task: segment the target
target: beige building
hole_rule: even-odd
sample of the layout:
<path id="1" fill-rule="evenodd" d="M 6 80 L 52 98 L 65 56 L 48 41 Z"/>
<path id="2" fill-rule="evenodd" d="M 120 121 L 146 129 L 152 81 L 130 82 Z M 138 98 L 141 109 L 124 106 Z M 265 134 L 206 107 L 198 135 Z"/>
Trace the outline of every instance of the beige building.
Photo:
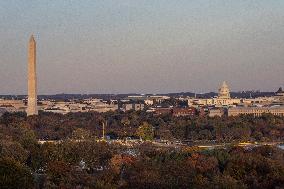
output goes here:
<path id="1" fill-rule="evenodd" d="M 220 117 L 224 115 L 225 114 L 225 110 L 223 108 L 220 108 L 216 109 L 210 109 L 209 111 L 209 115 L 208 113 L 209 117 L 216 117 L 216 116 Z"/>
<path id="2" fill-rule="evenodd" d="M 53 101 L 43 101 L 42 106 L 41 105 L 43 111 L 47 112 L 51 112 L 56 113 L 65 114 L 73 112 L 92 112 L 90 111 L 101 112 L 114 111 L 118 109 L 118 105 L 113 103 L 107 104 L 109 103 L 104 102 L 100 99 L 86 99 L 80 102 L 72 101 L 65 102 L 63 101 L 51 102 Z"/>
<path id="3" fill-rule="evenodd" d="M 268 113 L 279 116 L 284 116 L 284 106 L 274 106 L 270 107 L 237 107 L 229 108 L 228 111 L 228 116 L 236 116 L 244 114 L 244 115 L 248 115 L 250 114 L 256 117 L 259 116 L 260 116 L 264 113 Z"/>
<path id="4" fill-rule="evenodd" d="M 266 97 L 260 97 L 252 99 L 243 99 L 242 101 L 243 105 L 247 106 L 256 105 L 262 106 L 277 105 L 284 105 L 284 92 L 281 87 L 280 87 L 274 96 Z"/>
<path id="5" fill-rule="evenodd" d="M 0 99 L 0 106 L 4 107 L 7 106 L 11 106 L 15 108 L 16 109 L 20 109 L 25 108 L 25 102 L 24 104 L 23 100 L 8 100 Z"/>
<path id="6" fill-rule="evenodd" d="M 247 99 L 242 99 L 242 104 L 246 106 L 257 105 L 263 106 L 267 106 L 273 103 L 273 101 L 275 101 L 274 97 L 257 97 L 259 98 Z"/>
<path id="7" fill-rule="evenodd" d="M 24 104 L 23 100 L 8 100 L 0 99 L 0 106 L 1 112 L 24 112 L 26 109 L 25 102 Z"/>

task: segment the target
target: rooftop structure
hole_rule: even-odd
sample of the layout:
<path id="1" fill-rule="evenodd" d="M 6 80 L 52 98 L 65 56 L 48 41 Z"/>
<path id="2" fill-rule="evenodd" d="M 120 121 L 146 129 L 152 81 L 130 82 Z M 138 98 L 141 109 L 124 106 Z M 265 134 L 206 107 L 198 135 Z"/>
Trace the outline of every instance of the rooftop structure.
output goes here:
<path id="1" fill-rule="evenodd" d="M 284 90 L 283 92 L 282 87 L 280 87 L 276 93 L 277 96 L 284 96 Z"/>

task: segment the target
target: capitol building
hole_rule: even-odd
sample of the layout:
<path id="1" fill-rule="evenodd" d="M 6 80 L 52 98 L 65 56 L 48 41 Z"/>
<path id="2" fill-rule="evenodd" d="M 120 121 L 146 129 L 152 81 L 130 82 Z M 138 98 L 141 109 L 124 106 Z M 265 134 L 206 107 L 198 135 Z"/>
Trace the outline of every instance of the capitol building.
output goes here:
<path id="1" fill-rule="evenodd" d="M 229 87 L 225 81 L 224 81 L 220 87 L 218 91 L 218 96 L 213 98 L 203 99 L 194 99 L 190 101 L 189 100 L 189 105 L 195 104 L 199 105 L 208 106 L 213 106 L 217 107 L 230 106 L 234 105 L 239 104 L 241 103 L 241 99 L 237 98 L 231 98 L 230 95 L 230 91 Z"/>
<path id="2" fill-rule="evenodd" d="M 230 95 L 230 90 L 228 86 L 225 81 L 224 81 L 219 89 L 218 97 L 217 98 L 213 98 L 212 100 L 212 104 L 216 106 L 228 106 L 241 103 L 241 99 L 235 98 L 231 98 Z"/>
<path id="3" fill-rule="evenodd" d="M 193 99 L 189 101 L 189 105 L 206 106 L 210 106 L 215 108 L 209 108 L 209 115 L 210 117 L 226 115 L 229 116 L 237 116 L 243 114 L 250 114 L 254 116 L 260 116 L 264 113 L 269 113 L 278 116 L 284 116 L 284 92 L 281 88 L 276 92 L 274 96 L 266 97 L 251 98 L 247 99 L 233 98 L 230 97 L 230 90 L 226 82 L 223 82 L 221 86 L 218 91 L 218 96 L 213 98 L 207 99 Z"/>

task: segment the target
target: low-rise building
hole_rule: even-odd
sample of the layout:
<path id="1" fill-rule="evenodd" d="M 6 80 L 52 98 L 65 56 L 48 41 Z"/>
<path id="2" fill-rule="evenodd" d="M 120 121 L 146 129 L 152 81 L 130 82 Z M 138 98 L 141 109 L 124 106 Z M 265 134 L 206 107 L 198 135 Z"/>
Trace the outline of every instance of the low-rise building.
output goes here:
<path id="1" fill-rule="evenodd" d="M 134 110 L 137 111 L 142 111 L 144 108 L 144 104 L 134 104 L 133 107 L 134 105 Z"/>
<path id="2" fill-rule="evenodd" d="M 123 111 L 127 111 L 131 110 L 140 111 L 144 109 L 144 104 L 140 103 L 139 104 L 137 103 L 129 103 L 125 104 L 122 104 L 121 109 Z"/>
<path id="3" fill-rule="evenodd" d="M 241 101 L 241 105 L 242 104 L 246 106 L 258 105 L 259 106 L 267 106 L 271 104 L 272 104 L 275 99 L 272 97 L 259 97 L 257 98 L 242 99 Z"/>
<path id="4" fill-rule="evenodd" d="M 157 108 L 154 110 L 154 114 L 156 115 L 160 115 L 167 114 L 177 117 L 186 116 L 193 116 L 197 115 L 197 111 L 194 107 L 190 107 L 184 108 L 174 107 L 176 108 Z"/>
<path id="5" fill-rule="evenodd" d="M 2 109 L 2 113 L 3 111 L 8 112 L 22 112 L 26 111 L 26 106 L 23 100 L 12 100 L 0 99 L 0 108 Z"/>
<path id="6" fill-rule="evenodd" d="M 7 106 L 7 107 L 12 106 L 16 109 L 20 109 L 24 107 L 26 107 L 24 101 L 22 100 L 10 100 L 0 99 L 0 106 L 4 107 Z"/>
<path id="7" fill-rule="evenodd" d="M 208 113 L 209 117 L 213 117 L 217 116 L 220 117 L 224 115 L 225 114 L 225 110 L 222 108 L 213 108 L 215 109 L 210 109 L 209 111 L 209 115 Z"/>
<path id="8" fill-rule="evenodd" d="M 284 116 L 284 106 L 274 106 L 270 107 L 237 107 L 229 108 L 228 111 L 228 116 L 248 115 L 252 115 L 256 117 L 260 116 L 265 113 L 269 113 L 278 116 Z"/>
<path id="9" fill-rule="evenodd" d="M 153 105 L 156 101 L 156 103 L 160 103 L 166 100 L 170 99 L 170 97 L 168 96 L 151 95 L 150 96 L 148 95 L 137 95 L 135 96 L 129 96 L 126 98 L 127 100 L 138 101 L 144 101 L 144 103 L 148 105 Z"/>
<path id="10" fill-rule="evenodd" d="M 150 99 L 145 99 L 144 102 L 146 105 L 150 106 L 154 104 L 154 100 Z"/>
<path id="11" fill-rule="evenodd" d="M 154 110 L 154 114 L 156 115 L 171 114 L 171 108 L 157 108 Z"/>
<path id="12" fill-rule="evenodd" d="M 195 116 L 197 112 L 195 108 L 191 107 L 187 107 L 189 108 L 173 108 L 172 111 L 172 115 L 176 117 L 187 116 Z"/>

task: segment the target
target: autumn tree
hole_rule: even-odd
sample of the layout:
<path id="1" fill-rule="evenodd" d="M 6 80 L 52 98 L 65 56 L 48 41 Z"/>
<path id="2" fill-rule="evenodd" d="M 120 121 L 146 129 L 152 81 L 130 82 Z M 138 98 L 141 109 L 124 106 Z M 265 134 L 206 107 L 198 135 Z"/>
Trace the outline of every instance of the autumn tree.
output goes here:
<path id="1" fill-rule="evenodd" d="M 146 122 L 143 122 L 143 124 L 139 126 L 138 131 L 137 129 L 137 134 L 141 139 L 146 140 L 153 140 L 154 138 L 154 130 L 153 126 Z"/>
<path id="2" fill-rule="evenodd" d="M 12 188 L 19 189 L 28 189 L 33 188 L 34 185 L 33 180 L 32 174 L 28 167 L 10 158 L 0 158 L 0 185 L 2 189 L 8 189 Z"/>

